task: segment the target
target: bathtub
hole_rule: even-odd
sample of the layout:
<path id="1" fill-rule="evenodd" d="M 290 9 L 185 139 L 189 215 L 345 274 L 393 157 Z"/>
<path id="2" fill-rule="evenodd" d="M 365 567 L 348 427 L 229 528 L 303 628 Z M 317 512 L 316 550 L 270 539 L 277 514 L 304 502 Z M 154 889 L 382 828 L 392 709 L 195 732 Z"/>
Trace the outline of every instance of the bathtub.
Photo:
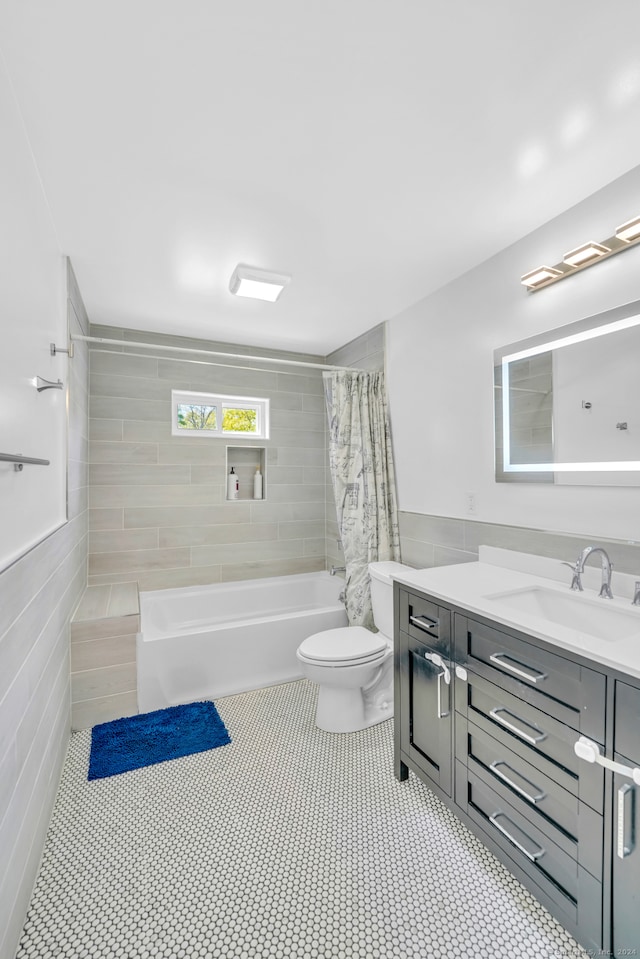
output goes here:
<path id="1" fill-rule="evenodd" d="M 306 637 L 322 630 L 347 625 L 346 609 L 338 597 L 345 581 L 326 572 L 318 572 L 221 584 L 172 589 L 140 593 L 141 632 L 137 635 L 137 690 L 139 711 L 144 712 L 202 699 L 209 699 L 303 678 L 294 652 Z"/>

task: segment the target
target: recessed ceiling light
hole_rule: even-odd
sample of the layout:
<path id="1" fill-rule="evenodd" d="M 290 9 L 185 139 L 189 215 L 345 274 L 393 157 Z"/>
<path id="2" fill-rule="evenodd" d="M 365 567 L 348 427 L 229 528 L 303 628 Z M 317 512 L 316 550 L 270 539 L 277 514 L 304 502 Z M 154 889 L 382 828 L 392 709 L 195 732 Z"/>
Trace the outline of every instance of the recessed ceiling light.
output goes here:
<path id="1" fill-rule="evenodd" d="M 640 216 L 626 222 L 616 229 L 615 234 L 617 238 L 626 242 L 630 242 L 640 237 Z"/>
<path id="2" fill-rule="evenodd" d="M 542 266 L 526 274 L 521 277 L 521 283 L 529 288 L 534 288 L 558 276 L 562 275 L 562 271 L 548 266 Z"/>
<path id="3" fill-rule="evenodd" d="M 611 252 L 610 248 L 598 243 L 588 242 L 565 254 L 563 258 L 563 262 L 569 265 L 576 267 Z"/>
<path id="4" fill-rule="evenodd" d="M 290 275 L 276 273 L 240 264 L 235 269 L 230 279 L 229 288 L 232 293 L 239 296 L 255 298 L 272 302 L 276 302 L 284 288 L 291 280 Z"/>

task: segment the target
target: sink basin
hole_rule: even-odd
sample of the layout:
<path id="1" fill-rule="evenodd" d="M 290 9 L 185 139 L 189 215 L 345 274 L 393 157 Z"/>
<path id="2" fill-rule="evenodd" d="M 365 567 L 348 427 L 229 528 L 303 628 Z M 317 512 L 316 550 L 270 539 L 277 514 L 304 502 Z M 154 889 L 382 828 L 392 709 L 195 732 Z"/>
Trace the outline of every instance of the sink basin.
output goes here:
<path id="1" fill-rule="evenodd" d="M 527 615 L 546 620 L 560 626 L 566 627 L 605 641 L 618 641 L 640 633 L 640 608 L 627 611 L 611 605 L 611 600 L 588 597 L 576 592 L 562 592 L 537 585 L 485 596 L 485 598 Z"/>

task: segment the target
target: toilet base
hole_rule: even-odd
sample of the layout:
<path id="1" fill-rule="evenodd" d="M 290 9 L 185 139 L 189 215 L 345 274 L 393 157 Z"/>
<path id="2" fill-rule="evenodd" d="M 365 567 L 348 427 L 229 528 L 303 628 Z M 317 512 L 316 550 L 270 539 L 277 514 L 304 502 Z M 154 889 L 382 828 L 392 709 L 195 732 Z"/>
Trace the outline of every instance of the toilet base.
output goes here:
<path id="1" fill-rule="evenodd" d="M 366 729 L 393 716 L 393 701 L 380 703 L 373 700 L 368 703 L 366 694 L 359 690 L 323 685 L 319 687 L 315 721 L 317 727 L 327 732 L 336 733 L 347 733 Z"/>

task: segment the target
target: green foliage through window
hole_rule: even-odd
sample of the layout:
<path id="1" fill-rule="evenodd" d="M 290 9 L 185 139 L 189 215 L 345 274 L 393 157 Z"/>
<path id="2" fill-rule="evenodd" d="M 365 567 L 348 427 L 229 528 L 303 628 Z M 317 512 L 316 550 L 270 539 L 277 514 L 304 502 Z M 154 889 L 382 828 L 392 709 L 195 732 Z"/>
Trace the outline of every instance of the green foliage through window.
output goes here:
<path id="1" fill-rule="evenodd" d="M 222 428 L 223 432 L 239 432 L 256 433 L 257 411 L 254 409 L 248 409 L 223 407 L 223 419 Z"/>
<path id="2" fill-rule="evenodd" d="M 197 405 L 178 405 L 178 409 L 177 416 L 179 428 L 191 430 L 217 430 L 217 411 L 215 406 Z"/>

